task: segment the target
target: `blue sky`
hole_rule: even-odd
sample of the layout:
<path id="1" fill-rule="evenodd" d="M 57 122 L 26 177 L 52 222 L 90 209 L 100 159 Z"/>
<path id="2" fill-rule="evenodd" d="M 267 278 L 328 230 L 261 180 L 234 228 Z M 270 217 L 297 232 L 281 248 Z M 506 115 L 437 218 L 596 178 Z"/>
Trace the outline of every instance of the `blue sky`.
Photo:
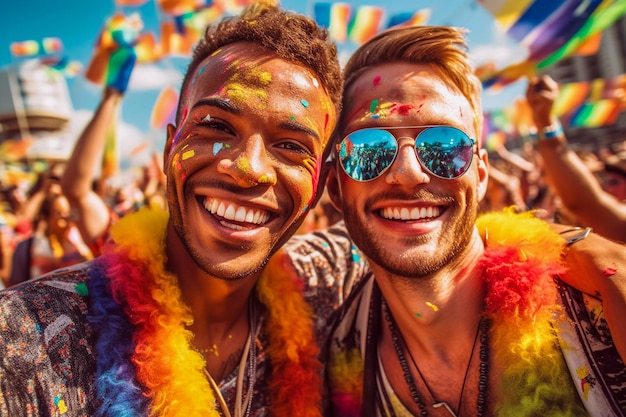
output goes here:
<path id="1" fill-rule="evenodd" d="M 0 68 L 17 60 L 10 55 L 10 42 L 28 40 L 39 40 L 45 37 L 59 37 L 64 45 L 64 55 L 73 60 L 79 60 L 85 68 L 90 60 L 97 37 L 105 22 L 116 10 L 114 0 L 56 0 L 12 0 L 4 2 L 0 16 Z M 414 12 L 427 7 L 432 12 L 428 24 L 446 24 L 464 27 L 470 30 L 468 37 L 471 53 L 476 63 L 483 63 L 492 58 L 501 64 L 520 59 L 520 51 L 517 46 L 496 28 L 493 18 L 474 0 L 398 0 L 392 1 L 372 0 L 344 1 L 354 7 L 364 5 L 382 5 L 388 15 L 404 12 Z M 149 123 L 153 105 L 161 89 L 167 86 L 178 87 L 188 59 L 172 58 L 160 61 L 157 65 L 142 65 L 136 68 L 124 100 L 121 115 L 123 122 L 133 127 L 135 133 L 159 138 L 164 136 L 164 132 L 151 131 Z M 103 87 L 90 83 L 81 74 L 67 80 L 74 109 L 87 114 L 95 109 Z M 484 93 L 483 103 L 485 110 L 502 107 L 510 103 L 521 94 L 523 86 L 519 83 L 498 93 Z M 125 8 L 126 12 L 139 11 L 144 22 L 145 29 L 158 33 L 158 13 L 156 3 L 152 0 L 139 8 Z M 285 8 L 312 15 L 314 1 L 284 0 L 280 3 Z M 355 44 L 339 44 L 339 49 L 344 59 L 355 48 Z"/>

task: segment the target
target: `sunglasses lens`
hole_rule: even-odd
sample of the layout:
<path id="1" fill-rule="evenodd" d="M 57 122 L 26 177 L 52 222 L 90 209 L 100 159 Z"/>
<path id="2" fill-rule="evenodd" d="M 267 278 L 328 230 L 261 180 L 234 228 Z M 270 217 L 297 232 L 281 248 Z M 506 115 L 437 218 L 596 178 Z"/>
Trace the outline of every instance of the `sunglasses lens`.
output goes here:
<path id="1" fill-rule="evenodd" d="M 354 132 L 349 135 L 341 142 L 339 150 L 339 158 L 346 173 L 353 179 L 359 181 L 368 181 L 377 178 L 393 161 L 395 157 L 397 149 L 397 143 L 392 134 L 384 130 L 378 129 L 363 129 Z"/>
<path id="2" fill-rule="evenodd" d="M 466 133 L 453 127 L 445 126 L 436 126 L 423 130 L 418 136 L 416 142 L 416 152 L 424 167 L 436 176 L 447 179 L 457 178 L 465 173 L 471 164 L 473 155 L 473 143 Z"/>

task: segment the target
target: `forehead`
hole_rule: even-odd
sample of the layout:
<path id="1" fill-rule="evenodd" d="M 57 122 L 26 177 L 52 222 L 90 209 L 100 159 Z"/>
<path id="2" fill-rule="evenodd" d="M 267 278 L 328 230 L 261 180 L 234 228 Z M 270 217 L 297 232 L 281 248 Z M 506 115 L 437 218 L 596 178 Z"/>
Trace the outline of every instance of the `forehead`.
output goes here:
<path id="1" fill-rule="evenodd" d="M 225 84 L 228 84 L 231 95 L 239 87 L 247 89 L 255 89 L 272 87 L 270 91 L 279 85 L 283 88 L 296 94 L 302 94 L 312 89 L 322 99 L 328 99 L 328 95 L 320 85 L 317 77 L 307 68 L 297 63 L 287 61 L 277 56 L 274 52 L 246 42 L 238 42 L 219 49 L 198 65 L 188 87 L 187 95 L 191 97 L 205 96 L 217 93 L 224 93 Z"/>
<path id="2" fill-rule="evenodd" d="M 472 128 L 473 114 L 470 105 L 466 98 L 449 84 L 437 69 L 427 64 L 414 64 L 398 62 L 376 66 L 365 71 L 350 85 L 345 94 L 345 116 L 344 125 L 352 125 L 356 122 L 395 125 L 450 124 L 468 129 Z"/>

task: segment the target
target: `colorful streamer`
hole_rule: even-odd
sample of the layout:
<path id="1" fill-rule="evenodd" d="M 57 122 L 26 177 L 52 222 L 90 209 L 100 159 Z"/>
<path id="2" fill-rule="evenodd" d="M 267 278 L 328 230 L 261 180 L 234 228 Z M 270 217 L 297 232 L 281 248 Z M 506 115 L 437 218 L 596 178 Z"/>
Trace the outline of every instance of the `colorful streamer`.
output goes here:
<path id="1" fill-rule="evenodd" d="M 529 48 L 530 56 L 524 61 L 516 63 L 498 71 L 485 73 L 480 77 L 484 88 L 500 88 L 518 80 L 525 76 L 532 76 L 536 70 L 544 69 L 577 52 L 584 42 L 605 29 L 626 13 L 626 2 L 610 0 L 567 0 L 560 2 L 542 2 L 538 0 L 527 2 L 492 0 L 480 2 L 496 19 L 499 25 L 507 30 L 507 34 L 511 35 Z"/>
<path id="2" fill-rule="evenodd" d="M 179 95 L 178 96 L 178 91 L 170 87 L 169 87 L 162 90 L 157 99 L 153 108 L 151 119 L 151 126 L 156 129 L 162 129 L 166 127 L 168 123 L 174 123 Z"/>
<path id="3" fill-rule="evenodd" d="M 33 57 L 41 54 L 48 55 L 58 53 L 63 50 L 63 43 L 59 38 L 53 37 L 45 37 L 41 41 L 33 40 L 28 40 L 17 42 L 12 42 L 10 45 L 11 54 L 15 57 Z"/>

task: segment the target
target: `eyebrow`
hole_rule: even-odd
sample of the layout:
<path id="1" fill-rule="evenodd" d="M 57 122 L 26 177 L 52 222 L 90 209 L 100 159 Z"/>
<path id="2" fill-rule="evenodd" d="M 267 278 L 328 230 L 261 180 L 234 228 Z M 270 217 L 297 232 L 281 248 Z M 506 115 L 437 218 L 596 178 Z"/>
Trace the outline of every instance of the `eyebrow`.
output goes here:
<path id="1" fill-rule="evenodd" d="M 242 113 L 240 109 L 233 105 L 233 103 L 229 100 L 217 97 L 210 97 L 206 98 L 203 98 L 197 101 L 193 106 L 194 109 L 198 107 L 205 106 L 209 106 L 216 107 L 224 111 L 237 115 L 241 115 Z"/>
<path id="2" fill-rule="evenodd" d="M 287 121 L 289 122 L 279 123 L 280 128 L 294 131 L 298 132 L 302 132 L 313 137 L 318 140 L 321 140 L 319 134 L 315 131 L 299 123 L 292 121 Z"/>
<path id="3" fill-rule="evenodd" d="M 241 115 L 244 113 L 229 100 L 217 97 L 209 97 L 207 98 L 203 98 L 197 101 L 193 106 L 193 108 L 204 106 L 212 106 L 235 115 Z M 279 123 L 278 126 L 283 129 L 304 133 L 315 138 L 317 140 L 321 140 L 321 139 L 318 133 L 308 127 L 290 120 L 290 121 Z"/>

